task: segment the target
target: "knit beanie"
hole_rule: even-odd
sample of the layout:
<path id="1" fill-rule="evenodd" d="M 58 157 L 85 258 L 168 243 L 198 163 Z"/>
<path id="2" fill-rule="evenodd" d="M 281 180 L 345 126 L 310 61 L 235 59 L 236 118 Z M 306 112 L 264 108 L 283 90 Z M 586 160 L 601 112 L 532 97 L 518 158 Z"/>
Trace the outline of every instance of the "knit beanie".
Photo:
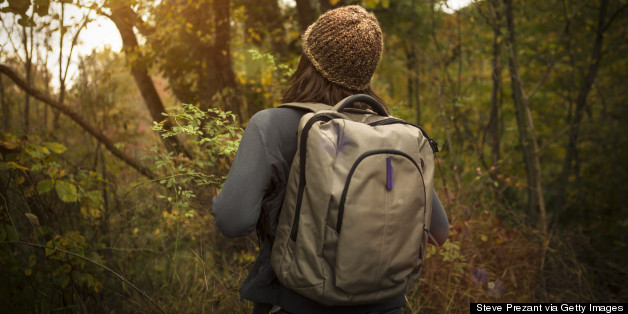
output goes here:
<path id="1" fill-rule="evenodd" d="M 374 15 L 358 5 L 350 5 L 331 10 L 320 16 L 316 22 L 309 26 L 303 35 L 303 52 L 319 72 L 328 80 L 341 86 L 358 91 L 362 91 L 368 88 L 376 68 L 380 60 L 383 49 L 382 33 L 378 21 Z"/>

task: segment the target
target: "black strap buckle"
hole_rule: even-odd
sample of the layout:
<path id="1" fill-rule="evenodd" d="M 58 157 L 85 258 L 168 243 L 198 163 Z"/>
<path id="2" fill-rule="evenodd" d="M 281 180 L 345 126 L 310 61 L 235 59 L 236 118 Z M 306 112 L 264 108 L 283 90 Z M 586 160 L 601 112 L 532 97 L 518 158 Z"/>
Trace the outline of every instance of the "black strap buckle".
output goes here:
<path id="1" fill-rule="evenodd" d="M 430 138 L 428 138 L 429 145 L 430 145 L 434 153 L 435 153 L 439 152 L 438 145 L 438 144 L 434 139 Z"/>

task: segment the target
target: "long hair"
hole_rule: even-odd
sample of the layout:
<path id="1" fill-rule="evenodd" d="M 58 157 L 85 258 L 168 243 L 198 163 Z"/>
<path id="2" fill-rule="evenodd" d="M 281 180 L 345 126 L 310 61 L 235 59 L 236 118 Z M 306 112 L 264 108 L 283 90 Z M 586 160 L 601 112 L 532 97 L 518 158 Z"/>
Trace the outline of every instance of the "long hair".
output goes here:
<path id="1" fill-rule="evenodd" d="M 289 84 L 283 95 L 282 103 L 299 102 L 310 102 L 321 103 L 333 106 L 343 99 L 354 94 L 366 94 L 374 98 L 383 105 L 388 113 L 388 108 L 382 99 L 374 92 L 370 86 L 366 90 L 360 91 L 352 90 L 331 82 L 318 72 L 314 66 L 305 55 L 302 55 L 296 70 L 289 80 Z M 364 109 L 370 106 L 358 103 L 353 107 Z"/>

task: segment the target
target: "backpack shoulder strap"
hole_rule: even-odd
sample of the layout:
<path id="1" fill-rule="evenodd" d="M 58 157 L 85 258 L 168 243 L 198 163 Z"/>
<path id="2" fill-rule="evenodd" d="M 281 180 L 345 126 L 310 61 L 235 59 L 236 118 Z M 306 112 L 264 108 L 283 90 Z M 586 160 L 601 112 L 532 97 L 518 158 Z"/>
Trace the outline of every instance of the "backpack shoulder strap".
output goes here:
<path id="1" fill-rule="evenodd" d="M 291 108 L 301 110 L 303 110 L 316 113 L 316 112 L 324 110 L 331 110 L 333 107 L 320 103 L 285 103 L 287 104 L 282 104 L 277 107 L 278 108 Z"/>

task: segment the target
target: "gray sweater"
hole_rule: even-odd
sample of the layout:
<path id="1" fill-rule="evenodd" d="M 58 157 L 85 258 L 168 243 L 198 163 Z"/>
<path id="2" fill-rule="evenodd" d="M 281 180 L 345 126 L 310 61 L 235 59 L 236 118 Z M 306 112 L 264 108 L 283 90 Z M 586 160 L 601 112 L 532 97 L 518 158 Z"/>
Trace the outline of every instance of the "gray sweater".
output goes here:
<path id="1" fill-rule="evenodd" d="M 273 237 L 284 195 L 290 167 L 297 149 L 297 130 L 300 118 L 306 112 L 288 108 L 276 108 L 260 111 L 252 117 L 245 131 L 227 179 L 220 193 L 213 201 L 213 212 L 219 230 L 228 237 L 244 236 L 252 233 L 258 225 Z M 376 304 L 345 307 L 326 307 L 298 295 L 285 288 L 278 282 L 270 264 L 270 241 L 262 241 L 262 246 L 256 262 L 240 290 L 243 297 L 254 302 L 276 304 L 288 311 L 299 313 L 345 313 L 384 310 L 401 306 L 406 303 L 403 295 L 390 301 Z M 430 232 L 439 245 L 444 243 L 448 235 L 449 225 L 446 214 L 438 197 L 434 195 Z"/>

